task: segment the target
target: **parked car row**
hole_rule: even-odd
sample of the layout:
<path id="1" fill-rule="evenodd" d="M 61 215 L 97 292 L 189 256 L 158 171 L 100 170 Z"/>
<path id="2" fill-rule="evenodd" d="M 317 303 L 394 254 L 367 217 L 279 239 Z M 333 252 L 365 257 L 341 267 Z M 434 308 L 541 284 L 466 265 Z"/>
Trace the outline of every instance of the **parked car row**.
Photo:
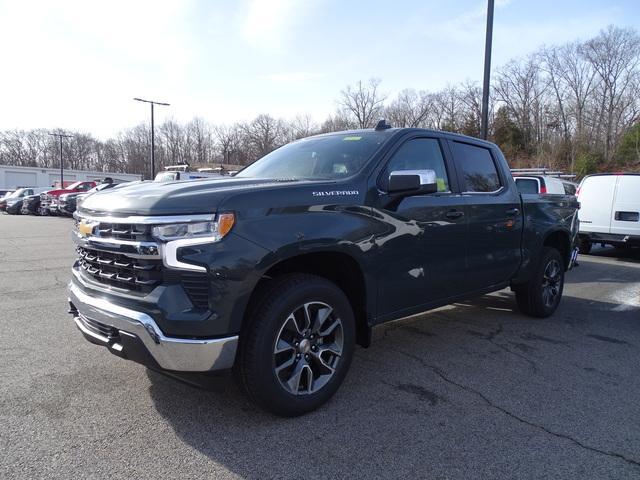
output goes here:
<path id="1" fill-rule="evenodd" d="M 0 198 L 0 211 L 4 211 L 10 214 L 72 216 L 80 202 L 87 196 L 98 191 L 115 187 L 120 184 L 114 183 L 112 179 L 106 178 L 100 183 L 89 181 L 76 182 L 62 189 L 47 187 L 25 187 L 10 191 Z"/>

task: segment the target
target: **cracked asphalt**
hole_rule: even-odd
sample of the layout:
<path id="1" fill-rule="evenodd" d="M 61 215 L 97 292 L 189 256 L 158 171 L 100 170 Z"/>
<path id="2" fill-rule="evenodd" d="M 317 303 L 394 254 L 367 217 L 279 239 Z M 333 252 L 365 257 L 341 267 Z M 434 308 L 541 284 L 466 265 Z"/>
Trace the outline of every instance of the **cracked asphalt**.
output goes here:
<path id="1" fill-rule="evenodd" d="M 399 321 L 376 330 L 373 347 L 357 350 L 349 376 L 335 397 L 319 411 L 296 419 L 282 419 L 262 412 L 246 401 L 229 378 L 216 379 L 207 389 L 196 389 L 120 359 L 82 339 L 66 312 L 66 288 L 73 256 L 68 219 L 0 215 L 0 478 L 383 478 L 473 479 L 502 478 L 537 479 L 640 478 L 640 252 L 621 254 L 611 249 L 595 249 L 593 255 L 580 257 L 580 267 L 568 273 L 562 305 L 552 318 L 537 321 L 518 314 L 512 294 L 507 290 Z"/>

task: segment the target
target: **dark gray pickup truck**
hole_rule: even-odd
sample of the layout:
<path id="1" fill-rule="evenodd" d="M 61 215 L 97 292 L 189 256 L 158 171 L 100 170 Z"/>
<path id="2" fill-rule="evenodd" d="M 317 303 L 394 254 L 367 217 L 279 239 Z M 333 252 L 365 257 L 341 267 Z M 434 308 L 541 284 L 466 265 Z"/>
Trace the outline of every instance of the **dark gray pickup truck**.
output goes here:
<path id="1" fill-rule="evenodd" d="M 233 369 L 247 395 L 265 408 L 280 415 L 298 415 L 316 408 L 331 397 L 346 376 L 356 343 L 368 347 L 374 325 L 510 286 L 523 313 L 543 318 L 555 312 L 563 291 L 564 273 L 573 265 L 578 227 L 576 198 L 563 195 L 519 195 L 502 152 L 493 144 L 460 135 L 420 129 L 392 129 L 382 122 L 374 129 L 334 133 L 302 139 L 276 150 L 230 178 L 163 183 L 145 182 L 88 196 L 75 215 L 74 239 L 78 251 L 69 291 L 70 311 L 78 328 L 90 342 L 106 346 L 111 353 L 176 376 Z"/>

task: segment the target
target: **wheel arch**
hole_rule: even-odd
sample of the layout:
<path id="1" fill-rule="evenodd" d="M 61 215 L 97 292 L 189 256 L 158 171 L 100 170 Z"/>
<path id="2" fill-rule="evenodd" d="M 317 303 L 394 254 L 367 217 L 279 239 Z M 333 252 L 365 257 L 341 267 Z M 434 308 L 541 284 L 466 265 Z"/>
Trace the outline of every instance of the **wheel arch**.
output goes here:
<path id="1" fill-rule="evenodd" d="M 252 309 L 260 300 L 261 293 L 265 291 L 271 280 L 285 274 L 296 273 L 305 273 L 319 276 L 328 280 L 337 285 L 346 295 L 352 307 L 356 323 L 356 340 L 358 344 L 365 347 L 369 346 L 371 339 L 371 329 L 369 320 L 372 315 L 371 297 L 368 293 L 367 282 L 363 268 L 353 256 L 343 252 L 322 250 L 295 254 L 282 259 L 270 265 L 263 273 L 250 295 L 245 311 L 242 328 L 246 328 L 249 323 L 248 319 L 251 315 Z"/>
<path id="2" fill-rule="evenodd" d="M 541 247 L 551 247 L 557 249 L 560 253 L 564 262 L 565 271 L 568 269 L 570 264 L 572 251 L 571 246 L 571 237 L 568 231 L 560 229 L 556 229 L 547 233 L 543 239 Z"/>

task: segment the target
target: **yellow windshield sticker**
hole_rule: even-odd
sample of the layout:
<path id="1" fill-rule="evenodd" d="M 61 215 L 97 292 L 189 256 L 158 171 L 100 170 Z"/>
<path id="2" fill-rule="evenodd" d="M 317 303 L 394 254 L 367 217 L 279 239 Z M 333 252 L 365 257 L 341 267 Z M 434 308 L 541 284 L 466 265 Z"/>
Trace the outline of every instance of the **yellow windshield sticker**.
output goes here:
<path id="1" fill-rule="evenodd" d="M 439 192 L 446 191 L 446 186 L 443 178 L 438 178 L 436 179 L 437 189 Z"/>
<path id="2" fill-rule="evenodd" d="M 359 136 L 348 136 L 343 138 L 343 141 L 357 141 L 361 139 L 363 137 Z"/>

